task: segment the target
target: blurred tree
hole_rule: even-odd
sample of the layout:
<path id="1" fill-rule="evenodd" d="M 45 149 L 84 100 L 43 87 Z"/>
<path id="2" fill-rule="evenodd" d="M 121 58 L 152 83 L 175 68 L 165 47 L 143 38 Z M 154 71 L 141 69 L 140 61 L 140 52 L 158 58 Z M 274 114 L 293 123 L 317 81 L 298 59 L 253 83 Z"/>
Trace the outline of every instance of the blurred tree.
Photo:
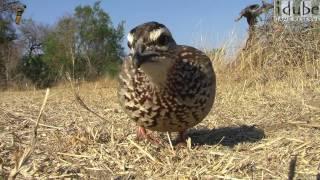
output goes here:
<path id="1" fill-rule="evenodd" d="M 63 78 L 66 72 L 70 73 L 72 77 L 78 79 L 78 78 L 92 80 L 104 75 L 109 75 L 113 76 L 117 74 L 123 53 L 123 49 L 121 43 L 124 34 L 123 21 L 115 28 L 113 26 L 109 16 L 100 6 L 100 2 L 96 2 L 93 6 L 77 6 L 73 15 L 67 15 L 61 18 L 54 29 L 47 35 L 42 44 L 43 54 L 44 52 L 43 58 L 46 64 L 50 67 L 51 75 L 55 75 L 59 79 Z"/>
<path id="2" fill-rule="evenodd" d="M 9 77 L 8 74 L 7 63 L 10 62 L 10 50 L 12 50 L 12 41 L 16 38 L 15 31 L 10 25 L 10 22 L 2 18 L 2 14 L 0 14 L 0 89 L 4 89 L 6 88 Z"/>
<path id="3" fill-rule="evenodd" d="M 50 87 L 54 82 L 55 81 L 54 76 L 52 76 L 51 70 L 49 66 L 47 65 L 43 59 L 43 55 L 39 54 L 37 55 L 27 55 L 23 56 L 22 61 L 24 62 L 22 67 L 21 69 L 25 76 L 31 80 L 36 87 L 41 88 Z"/>
<path id="4" fill-rule="evenodd" d="M 77 25 L 74 17 L 69 15 L 63 17 L 58 21 L 57 25 L 54 30 L 49 34 L 45 40 L 43 49 L 45 57 L 44 55 L 45 60 L 54 71 L 55 69 L 58 78 L 62 78 L 66 72 L 70 73 L 74 78 L 75 76 L 79 77 L 82 71 L 86 70 L 83 65 L 79 60 L 77 50 L 78 45 L 77 32 Z"/>
<path id="5" fill-rule="evenodd" d="M 81 78 L 89 80 L 93 80 L 100 76 L 107 75 L 113 76 L 117 74 L 123 53 L 123 49 L 121 43 L 124 34 L 123 21 L 115 29 L 109 16 L 100 6 L 100 2 L 96 2 L 93 6 L 77 6 L 73 15 L 67 15 L 61 18 L 54 27 L 50 28 L 36 23 L 31 20 L 24 22 L 20 29 L 23 36 L 24 45 L 26 48 L 26 53 L 23 59 L 24 64 L 22 72 L 40 87 L 48 86 L 64 77 L 67 72 L 75 79 Z"/>
<path id="6" fill-rule="evenodd" d="M 18 24 L 23 11 L 26 6 L 22 4 L 18 1 L 6 0 L 0 0 L 0 89 L 6 88 L 8 82 L 11 78 L 11 71 L 13 70 L 14 66 L 18 61 L 19 57 L 17 55 L 20 50 L 13 41 L 17 38 L 15 31 L 15 26 L 13 25 L 14 19 L 15 14 Z M 19 12 L 19 16 L 17 19 L 17 12 Z"/>
<path id="7" fill-rule="evenodd" d="M 79 30 L 77 34 L 78 41 L 78 52 L 81 57 L 81 59 L 85 60 L 88 71 L 87 74 L 89 78 L 93 78 L 107 73 L 114 76 L 117 72 L 121 61 L 120 58 L 123 53 L 123 49 L 121 43 L 124 33 L 123 21 L 115 29 L 112 25 L 111 20 L 109 16 L 100 6 L 100 2 L 98 1 L 92 6 L 80 6 L 76 7 L 75 12 L 75 19 L 77 23 L 77 29 Z"/>
<path id="8" fill-rule="evenodd" d="M 29 20 L 24 21 L 19 29 L 22 35 L 20 39 L 21 44 L 23 44 L 24 48 L 24 54 L 22 60 L 22 65 L 21 69 L 25 76 L 31 80 L 38 87 L 45 87 L 49 86 L 54 82 L 55 78 L 55 74 L 53 70 L 45 61 L 43 49 L 43 44 L 47 38 L 50 32 L 51 31 L 49 27 L 35 22 L 31 19 L 27 19 Z"/>

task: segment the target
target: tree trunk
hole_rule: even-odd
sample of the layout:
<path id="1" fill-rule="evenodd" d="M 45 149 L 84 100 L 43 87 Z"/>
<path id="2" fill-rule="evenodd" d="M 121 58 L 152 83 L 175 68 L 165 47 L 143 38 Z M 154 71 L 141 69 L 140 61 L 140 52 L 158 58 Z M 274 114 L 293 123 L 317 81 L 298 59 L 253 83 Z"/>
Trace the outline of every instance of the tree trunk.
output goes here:
<path id="1" fill-rule="evenodd" d="M 7 88 L 7 83 L 6 72 L 6 68 L 2 58 L 0 58 L 0 90 L 3 90 Z"/>

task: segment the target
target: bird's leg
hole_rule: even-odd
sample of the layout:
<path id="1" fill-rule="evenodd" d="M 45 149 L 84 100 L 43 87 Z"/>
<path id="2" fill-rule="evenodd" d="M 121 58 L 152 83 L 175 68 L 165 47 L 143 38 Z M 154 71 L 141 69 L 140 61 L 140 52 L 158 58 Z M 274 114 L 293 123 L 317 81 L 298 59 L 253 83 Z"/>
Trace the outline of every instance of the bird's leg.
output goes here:
<path id="1" fill-rule="evenodd" d="M 137 130 L 137 139 L 141 140 L 142 139 L 146 139 L 147 137 L 146 129 L 144 127 L 140 126 L 139 126 Z"/>
<path id="2" fill-rule="evenodd" d="M 148 134 L 147 133 L 146 129 L 144 127 L 140 126 L 139 126 L 137 130 L 137 139 L 140 140 L 146 139 L 155 144 L 161 144 L 161 141 L 154 137 Z"/>

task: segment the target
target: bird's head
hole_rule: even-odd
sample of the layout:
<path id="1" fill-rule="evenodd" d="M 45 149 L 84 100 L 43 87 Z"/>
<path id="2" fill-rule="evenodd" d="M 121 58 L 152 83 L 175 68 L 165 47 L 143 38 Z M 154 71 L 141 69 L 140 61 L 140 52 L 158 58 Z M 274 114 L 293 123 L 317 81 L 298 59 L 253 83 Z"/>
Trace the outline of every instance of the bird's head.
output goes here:
<path id="1" fill-rule="evenodd" d="M 152 78 L 152 80 L 157 81 L 156 83 L 160 83 L 166 79 L 161 79 L 161 77 L 164 77 L 173 64 L 174 61 L 170 53 L 168 52 L 176 47 L 176 43 L 171 34 L 171 33 L 166 26 L 157 22 L 148 22 L 137 26 L 130 31 L 127 37 L 128 41 L 128 46 L 130 50 L 130 54 L 133 64 L 135 68 L 139 68 Z"/>

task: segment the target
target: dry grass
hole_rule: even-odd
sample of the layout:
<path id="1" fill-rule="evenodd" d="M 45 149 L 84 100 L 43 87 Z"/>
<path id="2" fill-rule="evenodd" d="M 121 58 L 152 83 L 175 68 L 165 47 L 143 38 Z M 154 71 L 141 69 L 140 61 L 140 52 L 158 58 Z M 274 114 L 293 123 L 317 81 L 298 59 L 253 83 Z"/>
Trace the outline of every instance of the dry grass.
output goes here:
<path id="1" fill-rule="evenodd" d="M 219 54 L 213 57 L 218 79 L 217 99 L 212 111 L 203 122 L 188 132 L 190 138 L 186 146 L 172 146 L 167 133 L 154 133 L 162 138 L 165 145 L 155 145 L 148 142 L 139 142 L 135 140 L 135 125 L 122 111 L 117 101 L 116 89 L 116 82 L 110 81 L 102 81 L 77 85 L 73 88 L 68 84 L 53 88 L 49 96 L 37 130 L 37 140 L 32 155 L 25 162 L 15 178 L 22 179 L 38 178 L 42 179 L 73 178 L 96 179 L 142 179 L 146 178 L 161 179 L 185 178 L 222 179 L 290 179 L 294 177 L 298 179 L 315 179 L 320 177 L 320 107 L 319 55 L 310 60 L 307 55 L 303 56 L 305 65 L 281 64 L 276 66 L 266 65 L 261 66 L 254 62 L 265 62 L 265 58 L 272 59 L 280 54 L 263 48 L 261 44 L 255 44 L 254 48 L 242 52 L 234 66 L 226 65 Z M 34 136 L 34 129 L 46 91 L 34 90 L 32 91 L 12 91 L 0 92 L 0 179 L 6 179 L 15 168 L 17 160 L 30 145 L 30 141 Z M 78 91 L 86 107 L 99 115 L 92 113 L 81 105 L 73 93 Z M 312 67 L 313 71 L 307 71 L 307 66 Z M 278 77 L 279 69 L 284 73 Z"/>

